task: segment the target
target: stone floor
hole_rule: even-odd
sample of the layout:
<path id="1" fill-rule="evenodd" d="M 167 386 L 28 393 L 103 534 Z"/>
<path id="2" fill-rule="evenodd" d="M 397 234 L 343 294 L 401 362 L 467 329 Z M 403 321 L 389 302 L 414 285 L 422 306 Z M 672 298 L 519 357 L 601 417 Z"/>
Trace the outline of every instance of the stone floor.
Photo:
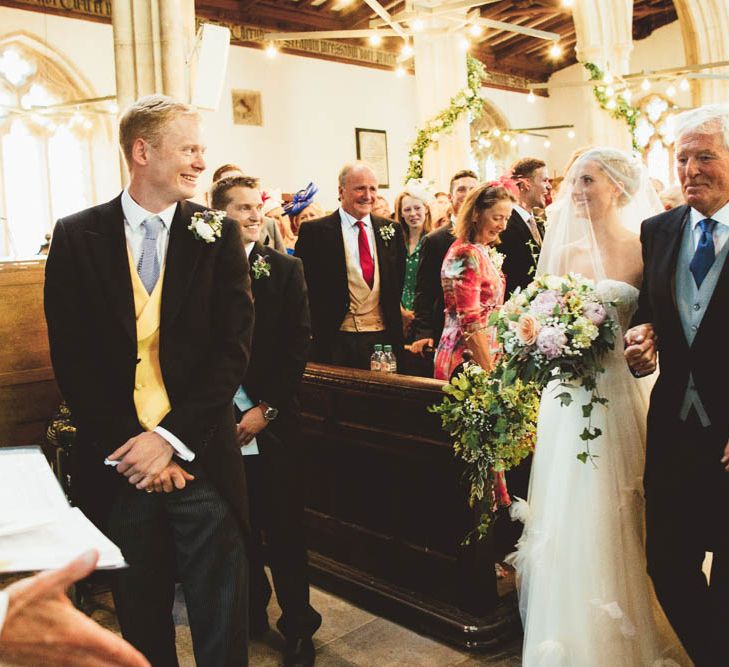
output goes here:
<path id="1" fill-rule="evenodd" d="M 488 656 L 464 652 L 409 630 L 388 620 L 376 616 L 320 589 L 312 588 L 311 593 L 312 604 L 323 616 L 322 626 L 314 637 L 317 654 L 316 666 L 321 667 L 439 667 L 455 666 L 470 667 L 480 665 L 495 667 L 516 667 L 521 665 L 520 641 L 504 647 L 499 653 Z M 276 667 L 282 664 L 281 654 L 284 644 L 282 636 L 276 630 L 271 630 L 262 640 L 252 642 L 250 648 L 250 664 L 254 667 Z M 178 595 L 175 607 L 178 653 L 181 667 L 195 667 L 187 617 L 182 596 Z M 118 630 L 109 595 L 105 594 L 95 600 L 93 618 L 111 629 Z M 268 610 L 272 629 L 279 613 L 276 602 L 272 600 Z"/>

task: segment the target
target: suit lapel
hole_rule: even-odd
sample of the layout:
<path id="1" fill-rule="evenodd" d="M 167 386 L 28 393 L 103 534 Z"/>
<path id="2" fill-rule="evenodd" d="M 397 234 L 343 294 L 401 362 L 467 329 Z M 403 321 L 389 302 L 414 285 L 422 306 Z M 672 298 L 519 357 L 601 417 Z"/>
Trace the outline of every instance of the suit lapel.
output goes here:
<path id="1" fill-rule="evenodd" d="M 98 225 L 96 231 L 87 230 L 86 235 L 92 260 L 99 274 L 101 283 L 112 305 L 112 309 L 118 318 L 124 330 L 132 340 L 136 340 L 135 313 L 127 246 L 124 228 L 124 217 L 121 205 L 121 195 L 98 209 Z"/>
<path id="2" fill-rule="evenodd" d="M 657 250 L 660 258 L 657 267 L 657 276 L 670 276 L 669 280 L 663 280 L 659 283 L 661 286 L 660 299 L 664 306 L 672 308 L 672 319 L 679 317 L 676 299 L 676 271 L 683 233 L 684 226 L 688 220 L 690 208 L 685 206 L 675 209 L 675 215 L 661 224 L 659 232 L 663 237 Z"/>
<path id="3" fill-rule="evenodd" d="M 348 288 L 347 269 L 341 218 L 338 210 L 325 219 L 331 239 L 331 248 L 333 253 L 332 264 L 339 277 L 340 287 L 343 285 L 344 292 L 348 294 Z M 328 261 L 326 257 L 322 257 L 322 261 Z"/>
<path id="4" fill-rule="evenodd" d="M 186 201 L 180 201 L 175 212 L 171 225 L 169 242 L 165 262 L 165 269 L 162 296 L 161 315 L 161 324 L 166 327 L 172 323 L 177 315 L 185 299 L 194 275 L 197 263 L 205 242 L 196 238 L 192 232 L 187 229 L 192 213 Z"/>

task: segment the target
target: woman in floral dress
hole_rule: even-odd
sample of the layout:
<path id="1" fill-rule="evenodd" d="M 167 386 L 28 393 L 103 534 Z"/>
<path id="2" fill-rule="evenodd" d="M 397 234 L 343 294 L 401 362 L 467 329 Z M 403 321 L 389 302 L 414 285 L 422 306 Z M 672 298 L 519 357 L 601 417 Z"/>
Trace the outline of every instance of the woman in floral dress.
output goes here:
<path id="1" fill-rule="evenodd" d="M 493 369 L 498 351 L 498 344 L 492 327 L 488 326 L 489 314 L 504 303 L 505 281 L 501 268 L 503 257 L 495 249 L 510 217 L 515 198 L 511 191 L 512 183 L 505 180 L 483 185 L 471 191 L 460 210 L 455 227 L 456 238 L 445 257 L 441 272 L 441 278 L 445 299 L 445 324 L 435 357 L 435 375 L 437 379 L 447 380 L 462 366 L 464 350 L 468 349 L 472 354 L 472 360 L 488 371 Z"/>

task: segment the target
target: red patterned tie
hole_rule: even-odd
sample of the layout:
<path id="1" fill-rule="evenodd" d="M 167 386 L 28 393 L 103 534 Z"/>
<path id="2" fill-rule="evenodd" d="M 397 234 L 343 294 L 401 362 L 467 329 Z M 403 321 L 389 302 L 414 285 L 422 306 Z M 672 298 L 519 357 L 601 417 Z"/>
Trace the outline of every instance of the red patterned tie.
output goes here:
<path id="1" fill-rule="evenodd" d="M 356 223 L 359 229 L 358 241 L 360 261 L 362 276 L 372 290 L 374 282 L 374 266 L 367 235 L 363 220 L 358 220 Z"/>

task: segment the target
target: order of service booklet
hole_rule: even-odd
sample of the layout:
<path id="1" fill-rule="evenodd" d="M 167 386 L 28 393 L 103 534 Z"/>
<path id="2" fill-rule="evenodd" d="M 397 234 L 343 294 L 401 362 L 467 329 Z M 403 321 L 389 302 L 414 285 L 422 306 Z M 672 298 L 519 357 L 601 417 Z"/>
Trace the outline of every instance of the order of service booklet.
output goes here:
<path id="1" fill-rule="evenodd" d="M 126 567 L 121 551 L 78 509 L 70 505 L 39 446 L 0 448 L 0 572 L 24 572 L 62 567 L 86 550 L 95 549 L 99 552 L 98 569 Z"/>

